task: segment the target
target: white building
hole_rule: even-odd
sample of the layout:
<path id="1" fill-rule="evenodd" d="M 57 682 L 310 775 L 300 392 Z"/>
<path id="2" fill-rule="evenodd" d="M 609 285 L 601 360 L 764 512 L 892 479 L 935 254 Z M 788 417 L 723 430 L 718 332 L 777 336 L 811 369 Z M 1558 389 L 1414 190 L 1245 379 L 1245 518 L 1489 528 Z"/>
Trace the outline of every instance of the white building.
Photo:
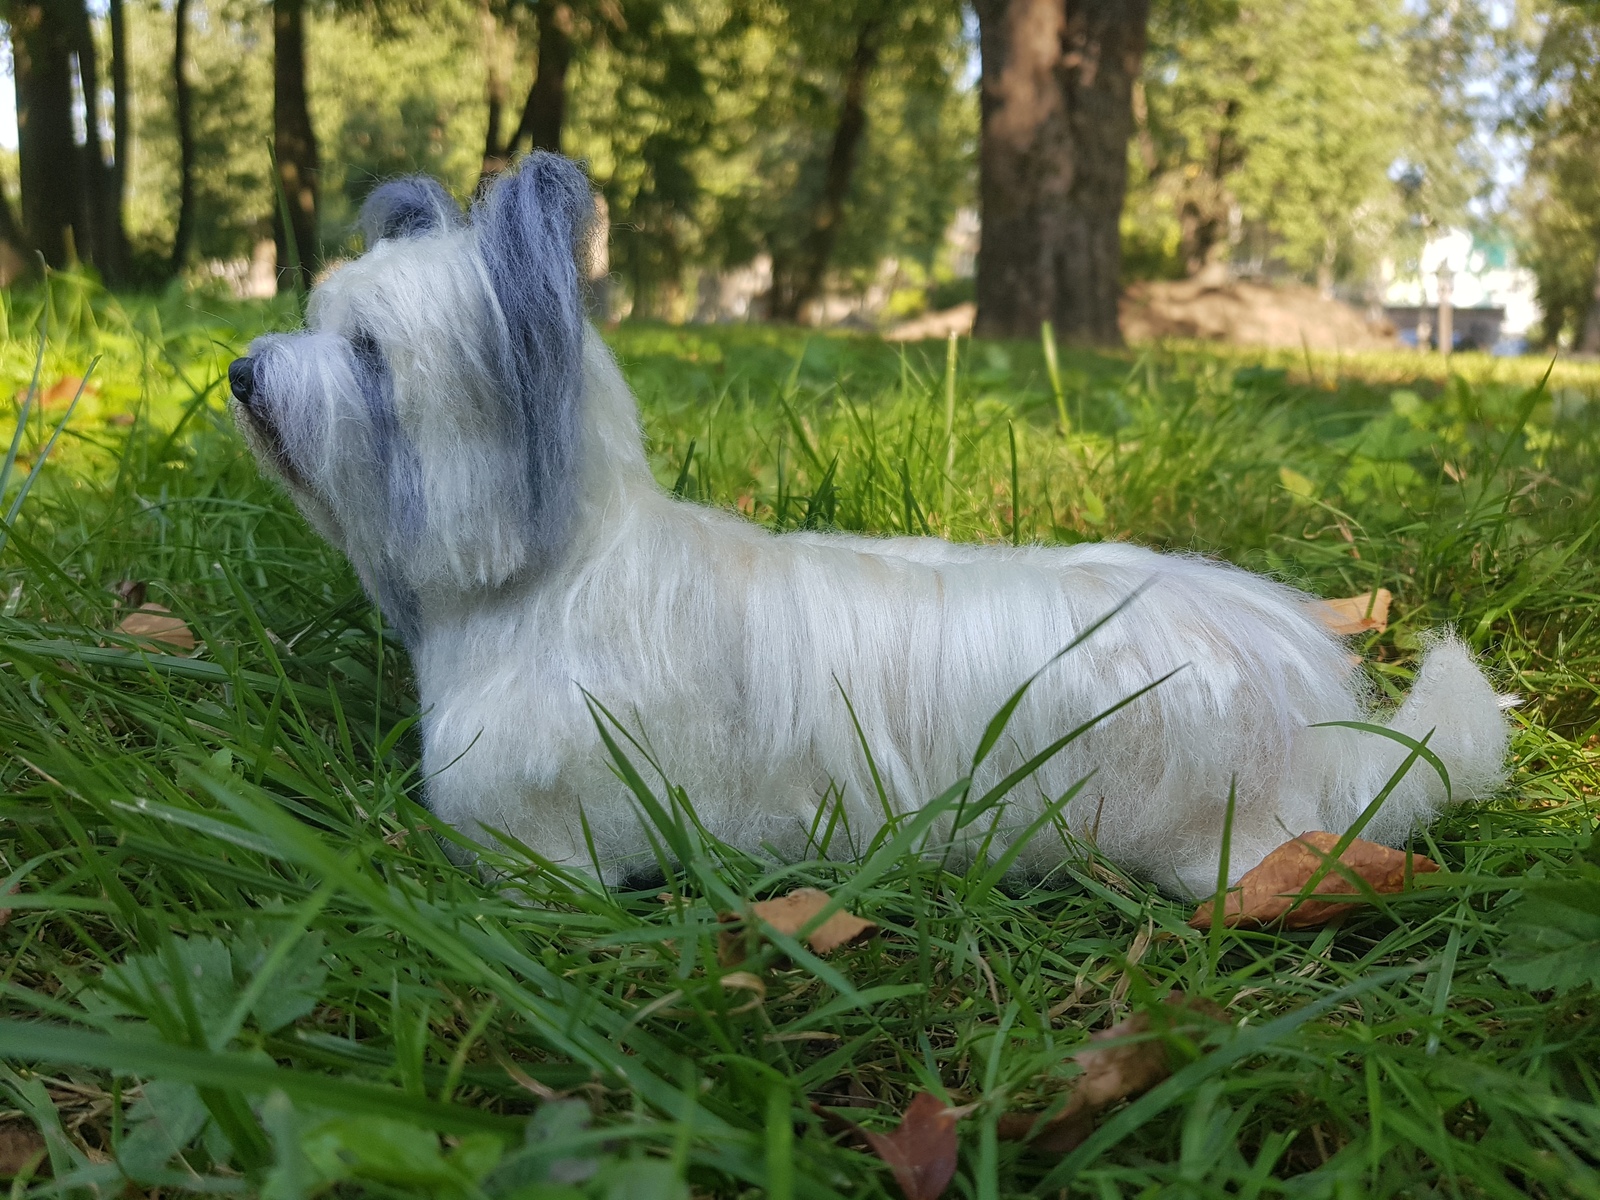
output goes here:
<path id="1" fill-rule="evenodd" d="M 1542 315 L 1537 302 L 1536 280 L 1531 271 L 1517 265 L 1509 240 L 1474 234 L 1464 229 L 1454 228 L 1440 231 L 1426 241 L 1418 261 L 1401 270 L 1391 258 L 1382 263 L 1383 303 L 1404 336 L 1417 337 L 1418 325 L 1413 319 L 1408 332 L 1404 311 L 1438 309 L 1441 271 L 1451 280 L 1450 297 L 1454 310 L 1502 310 L 1494 349 L 1501 353 L 1517 351 Z M 1457 330 L 1469 327 L 1470 317 L 1463 312 Z M 1424 316 L 1421 325 L 1431 328 Z"/>

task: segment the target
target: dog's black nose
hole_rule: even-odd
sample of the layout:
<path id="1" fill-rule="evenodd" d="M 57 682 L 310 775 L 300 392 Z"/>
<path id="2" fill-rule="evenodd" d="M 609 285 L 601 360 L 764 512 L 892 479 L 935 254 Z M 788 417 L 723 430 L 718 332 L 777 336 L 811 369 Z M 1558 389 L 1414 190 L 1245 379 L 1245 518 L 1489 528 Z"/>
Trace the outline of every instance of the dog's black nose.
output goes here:
<path id="1" fill-rule="evenodd" d="M 233 396 L 242 403 L 248 402 L 254 390 L 255 378 L 255 364 L 251 357 L 246 356 L 233 360 L 228 369 L 229 386 Z"/>

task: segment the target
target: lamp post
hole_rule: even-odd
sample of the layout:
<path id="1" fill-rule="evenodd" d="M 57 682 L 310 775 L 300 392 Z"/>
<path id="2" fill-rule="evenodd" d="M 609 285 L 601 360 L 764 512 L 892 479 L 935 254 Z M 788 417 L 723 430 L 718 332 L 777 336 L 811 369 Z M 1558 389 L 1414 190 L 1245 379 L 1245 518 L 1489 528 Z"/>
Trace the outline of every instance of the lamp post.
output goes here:
<path id="1" fill-rule="evenodd" d="M 1452 305 L 1453 273 L 1447 259 L 1441 263 L 1438 272 L 1438 344 L 1441 353 L 1448 356 L 1453 350 L 1453 314 Z"/>

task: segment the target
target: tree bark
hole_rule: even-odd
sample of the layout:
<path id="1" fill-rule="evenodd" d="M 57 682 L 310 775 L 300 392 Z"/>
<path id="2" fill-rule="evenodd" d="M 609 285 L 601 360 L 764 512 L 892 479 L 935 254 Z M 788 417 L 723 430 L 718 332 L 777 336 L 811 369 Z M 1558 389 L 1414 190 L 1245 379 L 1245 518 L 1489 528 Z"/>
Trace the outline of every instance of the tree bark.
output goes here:
<path id="1" fill-rule="evenodd" d="M 13 49 L 19 145 L 19 166 L 23 228 L 28 241 L 54 269 L 67 266 L 77 243 L 86 241 L 79 183 L 79 155 L 73 134 L 71 66 L 72 34 L 67 7 L 58 0 L 15 0 L 9 7 Z"/>
<path id="2" fill-rule="evenodd" d="M 113 151 L 112 190 L 119 219 L 123 210 L 128 172 L 128 157 L 131 150 L 130 127 L 130 101 L 126 28 L 123 0 L 109 0 L 108 7 L 111 41 L 111 71 L 113 98 Z"/>
<path id="3" fill-rule="evenodd" d="M 194 161 L 195 153 L 193 129 L 192 94 L 187 71 L 187 47 L 190 0 L 176 0 L 174 11 L 173 97 L 179 149 L 179 200 L 174 240 L 169 269 L 172 276 L 177 276 L 186 264 L 192 244 L 195 221 L 194 206 Z"/>
<path id="4" fill-rule="evenodd" d="M 1600 258 L 1597 259 L 1590 302 L 1577 341 L 1577 350 L 1586 353 L 1600 353 Z"/>
<path id="5" fill-rule="evenodd" d="M 976 0 L 982 67 L 980 158 L 981 245 L 978 262 L 976 331 L 982 336 L 1037 337 L 1041 323 L 1049 320 L 1062 341 L 1113 345 L 1121 343 L 1117 314 L 1121 264 L 1119 223 L 1127 186 L 1127 147 L 1133 124 L 1131 99 L 1146 47 L 1149 0 Z"/>
<path id="6" fill-rule="evenodd" d="M 98 54 L 87 7 L 83 0 L 73 0 L 71 15 L 73 46 L 78 62 L 78 71 L 84 105 L 86 140 L 81 152 L 79 181 L 83 191 L 82 209 L 87 219 L 88 246 L 84 256 L 96 266 L 107 284 L 120 284 L 125 273 L 126 243 L 119 195 L 116 191 L 112 165 L 106 162 L 100 124 L 101 104 Z"/>
<path id="7" fill-rule="evenodd" d="M 318 150 L 307 104 L 305 77 L 304 0 L 273 0 L 274 54 L 274 147 L 277 175 L 276 182 L 282 194 L 275 211 L 275 231 L 279 269 L 279 291 L 308 291 L 313 275 L 313 265 L 317 257 L 318 171 Z"/>
<path id="8" fill-rule="evenodd" d="M 479 179 L 479 188 L 508 165 L 509 148 L 502 141 L 502 122 L 508 95 L 507 82 L 504 75 L 497 20 L 489 0 L 480 0 L 480 18 L 486 74 L 485 96 L 487 107 L 487 126 Z"/>
<path id="9" fill-rule="evenodd" d="M 865 107 L 867 85 L 878 58 L 881 20 L 874 15 L 861 25 L 846 78 L 844 93 L 827 166 L 823 190 L 797 253 L 787 263 L 774 256 L 773 281 L 766 304 L 772 320 L 794 322 L 822 291 L 826 272 L 839 232 L 859 150 L 868 123 Z"/>
<path id="10" fill-rule="evenodd" d="M 18 279 L 28 274 L 34 266 L 33 258 L 27 238 L 4 192 L 4 187 L 0 185 L 0 287 L 8 287 Z"/>
<path id="11" fill-rule="evenodd" d="M 567 3 L 550 3 L 541 5 L 539 20 L 539 54 L 536 72 L 516 131 L 508 147 L 507 159 L 522 146 L 560 154 L 566 106 L 566 79 L 572 55 L 573 10 Z"/>

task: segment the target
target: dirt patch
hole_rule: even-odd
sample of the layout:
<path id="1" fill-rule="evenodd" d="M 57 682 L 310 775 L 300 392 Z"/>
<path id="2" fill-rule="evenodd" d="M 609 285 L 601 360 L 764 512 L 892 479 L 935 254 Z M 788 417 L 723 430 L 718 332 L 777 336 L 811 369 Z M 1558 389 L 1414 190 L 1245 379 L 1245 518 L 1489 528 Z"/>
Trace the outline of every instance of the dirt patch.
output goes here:
<path id="1" fill-rule="evenodd" d="M 952 332 L 962 337 L 970 334 L 976 314 L 976 304 L 968 302 L 946 309 L 927 312 L 893 326 L 883 334 L 885 340 L 893 342 L 908 342 L 948 337 Z"/>
<path id="2" fill-rule="evenodd" d="M 1132 343 L 1170 338 L 1188 338 L 1262 347 L 1306 347 L 1319 350 L 1394 349 L 1397 345 L 1393 327 L 1385 321 L 1373 322 L 1352 305 L 1322 296 L 1315 288 L 1300 284 L 1269 285 L 1244 281 L 1213 283 L 1190 280 L 1143 282 L 1128 287 L 1118 308 L 1124 337 Z"/>
<path id="3" fill-rule="evenodd" d="M 1341 301 L 1325 298 L 1314 288 L 1299 284 L 1265 284 L 1242 281 L 1208 282 L 1199 280 L 1138 282 L 1127 289 L 1119 305 L 1119 319 L 1125 340 L 1134 343 L 1173 338 L 1208 340 L 1255 347 L 1308 347 L 1315 350 L 1393 349 L 1398 346 L 1393 327 L 1385 321 L 1372 322 L 1360 310 Z M 915 341 L 971 332 L 976 306 L 965 304 L 946 310 L 928 313 L 894 326 L 883 335 L 889 341 Z"/>

